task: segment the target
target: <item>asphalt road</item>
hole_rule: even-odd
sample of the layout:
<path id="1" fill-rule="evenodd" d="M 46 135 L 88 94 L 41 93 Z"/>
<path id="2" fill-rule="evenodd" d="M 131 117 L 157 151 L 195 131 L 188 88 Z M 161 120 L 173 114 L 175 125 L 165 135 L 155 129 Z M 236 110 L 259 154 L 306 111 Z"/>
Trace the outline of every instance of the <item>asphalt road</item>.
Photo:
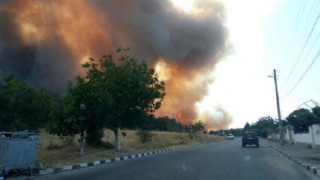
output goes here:
<path id="1" fill-rule="evenodd" d="M 283 179 L 298 180 L 319 179 L 315 176 L 290 160 L 282 156 L 262 142 L 260 142 L 260 148 L 251 147 L 245 148 L 241 148 L 241 139 L 224 141 L 219 143 L 200 145 L 161 154 L 159 154 L 113 163 L 71 171 L 34 178 L 35 179 L 52 180 L 65 179 L 76 180 L 115 179 L 119 180 L 124 179 L 137 180 L 146 179 L 150 180 L 155 179 L 160 180 L 181 179 L 185 180 L 192 179 L 213 179 L 218 180 L 222 179 L 233 180 L 257 180 L 272 180 Z"/>

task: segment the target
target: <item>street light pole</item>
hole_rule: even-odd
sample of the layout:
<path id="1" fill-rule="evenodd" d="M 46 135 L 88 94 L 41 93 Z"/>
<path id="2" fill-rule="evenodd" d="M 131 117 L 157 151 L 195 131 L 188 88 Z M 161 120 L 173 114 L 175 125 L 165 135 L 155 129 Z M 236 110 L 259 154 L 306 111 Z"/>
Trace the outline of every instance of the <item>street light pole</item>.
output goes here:
<path id="1" fill-rule="evenodd" d="M 282 124 L 281 117 L 280 108 L 279 97 L 278 93 L 277 80 L 276 70 L 274 68 L 273 75 L 272 77 L 274 78 L 275 88 L 276 95 L 277 109 L 279 124 L 279 136 L 281 144 L 282 145 L 284 144 L 283 137 L 283 133 Z"/>

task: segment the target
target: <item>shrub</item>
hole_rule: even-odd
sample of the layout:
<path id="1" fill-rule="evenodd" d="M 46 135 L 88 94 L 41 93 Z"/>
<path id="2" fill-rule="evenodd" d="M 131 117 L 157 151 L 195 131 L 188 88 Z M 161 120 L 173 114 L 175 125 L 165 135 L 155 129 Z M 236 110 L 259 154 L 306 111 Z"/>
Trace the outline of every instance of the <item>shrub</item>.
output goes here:
<path id="1" fill-rule="evenodd" d="M 137 134 L 140 138 L 140 141 L 143 143 L 152 141 L 152 137 L 153 135 L 150 131 L 144 130 L 139 130 L 137 133 Z"/>
<path id="2" fill-rule="evenodd" d="M 107 142 L 101 142 L 100 147 L 102 148 L 111 149 L 115 149 L 115 145 L 111 143 Z"/>
<path id="3" fill-rule="evenodd" d="M 126 137 L 126 132 L 121 132 L 123 137 Z"/>

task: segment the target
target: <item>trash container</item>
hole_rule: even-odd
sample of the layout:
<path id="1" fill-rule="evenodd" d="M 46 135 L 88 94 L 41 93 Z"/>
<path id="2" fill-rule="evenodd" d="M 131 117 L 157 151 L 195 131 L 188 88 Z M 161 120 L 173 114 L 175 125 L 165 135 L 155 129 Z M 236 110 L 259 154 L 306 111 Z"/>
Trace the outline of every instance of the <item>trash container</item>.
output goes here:
<path id="1" fill-rule="evenodd" d="M 34 167 L 39 140 L 38 136 L 34 133 L 31 133 L 27 131 L 23 131 L 21 132 L 0 132 L 0 175 L 3 176 L 11 170 L 30 170 L 30 174 Z"/>

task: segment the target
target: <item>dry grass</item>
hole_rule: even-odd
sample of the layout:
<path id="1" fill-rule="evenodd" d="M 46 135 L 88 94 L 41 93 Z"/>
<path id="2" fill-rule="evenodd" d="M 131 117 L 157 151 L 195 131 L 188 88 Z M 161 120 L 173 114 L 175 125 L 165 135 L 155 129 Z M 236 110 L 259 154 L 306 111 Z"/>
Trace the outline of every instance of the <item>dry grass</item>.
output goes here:
<path id="1" fill-rule="evenodd" d="M 113 149 L 94 148 L 86 146 L 85 149 L 85 154 L 82 156 L 79 155 L 79 145 L 78 141 L 79 137 L 75 137 L 72 141 L 69 137 L 61 138 L 57 136 L 50 135 L 43 131 L 40 132 L 40 145 L 38 151 L 37 161 L 42 162 L 46 168 L 53 167 L 57 167 L 65 165 L 70 165 L 77 164 L 83 162 L 90 162 L 96 160 L 100 160 L 109 158 L 122 156 L 129 155 L 137 153 L 161 149 L 171 147 L 183 146 L 192 144 L 197 143 L 204 143 L 209 142 L 220 141 L 224 138 L 217 136 L 203 134 L 199 134 L 192 139 L 190 139 L 187 133 L 168 132 L 164 132 L 152 131 L 151 133 L 153 134 L 151 142 L 141 143 L 136 131 L 132 130 L 124 130 L 126 136 L 123 136 L 120 132 L 120 137 L 122 149 L 122 152 L 118 152 Z M 112 131 L 106 130 L 103 140 L 114 144 L 115 139 Z"/>

